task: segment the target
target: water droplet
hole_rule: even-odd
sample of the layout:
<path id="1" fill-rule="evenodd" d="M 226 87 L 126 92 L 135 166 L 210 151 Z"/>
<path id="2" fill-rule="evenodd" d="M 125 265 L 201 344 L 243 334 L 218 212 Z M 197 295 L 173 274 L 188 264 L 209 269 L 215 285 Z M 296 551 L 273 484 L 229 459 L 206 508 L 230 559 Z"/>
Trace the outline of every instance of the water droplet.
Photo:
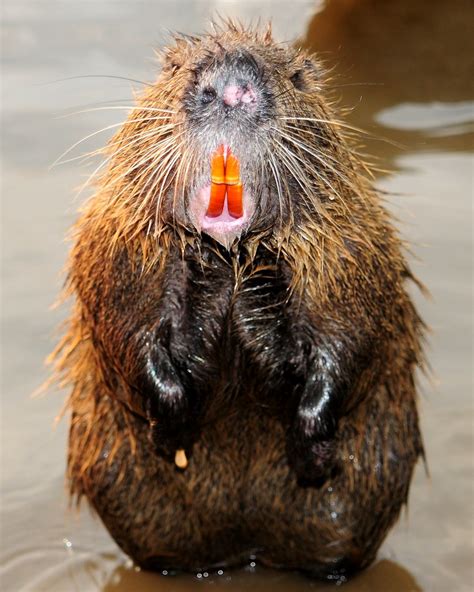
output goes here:
<path id="1" fill-rule="evenodd" d="M 69 539 L 65 538 L 64 537 L 63 542 L 64 544 L 67 549 L 71 549 L 72 547 L 72 543 Z"/>

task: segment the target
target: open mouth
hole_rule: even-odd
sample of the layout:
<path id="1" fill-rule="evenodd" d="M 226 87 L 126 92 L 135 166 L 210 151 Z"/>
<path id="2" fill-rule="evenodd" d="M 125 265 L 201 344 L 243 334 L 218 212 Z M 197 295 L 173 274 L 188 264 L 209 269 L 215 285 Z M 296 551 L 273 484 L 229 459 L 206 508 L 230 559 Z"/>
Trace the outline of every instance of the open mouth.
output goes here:
<path id="1" fill-rule="evenodd" d="M 208 234 L 225 246 L 229 246 L 233 239 L 239 236 L 250 217 L 253 206 L 253 201 L 243 187 L 240 171 L 240 162 L 227 145 L 220 145 L 211 158 L 211 184 L 200 188 L 190 204 L 190 212 L 192 220 L 197 229 Z"/>

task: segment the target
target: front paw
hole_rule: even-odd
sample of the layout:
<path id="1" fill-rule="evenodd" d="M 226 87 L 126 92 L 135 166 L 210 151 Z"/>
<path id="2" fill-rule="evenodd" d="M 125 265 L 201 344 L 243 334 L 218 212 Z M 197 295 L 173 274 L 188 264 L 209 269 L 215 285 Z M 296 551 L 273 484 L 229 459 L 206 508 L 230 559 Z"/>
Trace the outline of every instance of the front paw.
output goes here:
<path id="1" fill-rule="evenodd" d="M 155 454 L 164 458 L 170 462 L 175 462 L 177 451 L 181 450 L 185 451 L 185 456 L 190 458 L 197 425 L 192 420 L 188 401 L 180 385 L 167 385 L 158 393 L 148 399 L 146 405 L 146 412 L 149 425 L 148 438 Z"/>
<path id="2" fill-rule="evenodd" d="M 289 463 L 295 472 L 300 486 L 320 486 L 332 474 L 336 467 L 336 445 L 335 430 L 321 430 L 317 415 L 312 415 L 311 412 L 299 410 L 294 421 L 287 434 L 287 454 Z"/>
<path id="3" fill-rule="evenodd" d="M 146 352 L 144 368 L 138 381 L 137 385 L 144 400 L 144 407 L 149 425 L 148 438 L 156 454 L 171 462 L 175 460 L 176 451 L 184 450 L 189 457 L 196 432 L 196 421 L 192 412 L 190 399 L 186 392 L 178 374 L 165 349 L 157 345 Z"/>

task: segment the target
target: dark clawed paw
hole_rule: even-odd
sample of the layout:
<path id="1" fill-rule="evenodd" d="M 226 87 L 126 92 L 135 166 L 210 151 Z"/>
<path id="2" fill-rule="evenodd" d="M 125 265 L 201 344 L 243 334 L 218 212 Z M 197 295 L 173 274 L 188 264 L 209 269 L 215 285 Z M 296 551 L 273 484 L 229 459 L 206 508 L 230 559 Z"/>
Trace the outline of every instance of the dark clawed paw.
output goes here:
<path id="1" fill-rule="evenodd" d="M 177 450 L 184 450 L 189 459 L 197 429 L 196 421 L 192 415 L 188 400 L 178 387 L 167 389 L 167 397 L 155 396 L 147 401 L 147 417 L 149 424 L 148 438 L 152 445 L 155 453 L 170 462 L 175 462 Z"/>
<path id="2" fill-rule="evenodd" d="M 337 467 L 335 459 L 335 440 L 325 440 L 327 441 L 314 442 L 311 446 L 301 464 L 296 470 L 299 485 L 303 487 L 312 486 L 319 487 L 323 485 L 327 479 L 333 476 L 337 471 Z"/>
<path id="3" fill-rule="evenodd" d="M 322 441 L 315 441 L 311 443 L 307 442 L 303 445 L 292 442 L 288 447 L 288 458 L 289 462 L 296 474 L 300 486 L 321 486 L 331 475 L 335 468 L 335 440 L 324 440 Z"/>
<path id="4" fill-rule="evenodd" d="M 192 420 L 189 402 L 182 389 L 179 385 L 164 384 L 161 390 L 148 398 L 146 406 L 149 425 L 148 437 L 156 454 L 171 462 L 175 462 L 176 450 L 185 450 L 188 457 L 192 448 L 192 435 L 196 430 L 196 425 Z"/>
<path id="5" fill-rule="evenodd" d="M 161 457 L 171 463 L 177 464 L 177 451 L 184 451 L 184 459 L 189 459 L 191 455 L 193 442 L 190 436 L 190 427 L 184 424 L 178 425 L 169 425 L 163 417 L 162 419 L 151 419 L 149 422 L 148 438 L 156 455 Z"/>
<path id="6" fill-rule="evenodd" d="M 191 451 L 193 439 L 191 435 L 196 431 L 196 422 L 192 417 L 189 398 L 186 394 L 179 377 L 165 351 L 157 346 L 156 351 L 152 351 L 153 355 L 148 355 L 144 371 L 140 378 L 138 386 L 144 400 L 146 415 L 149 424 L 148 437 L 155 453 L 171 462 L 175 462 L 176 450 L 184 450 L 188 457 Z"/>
<path id="7" fill-rule="evenodd" d="M 298 484 L 302 486 L 321 486 L 328 477 L 330 477 L 336 468 L 336 440 L 334 436 L 324 435 L 318 433 L 315 429 L 311 429 L 299 423 L 290 430 L 287 439 L 287 452 L 289 464 L 295 472 L 298 480 Z"/>

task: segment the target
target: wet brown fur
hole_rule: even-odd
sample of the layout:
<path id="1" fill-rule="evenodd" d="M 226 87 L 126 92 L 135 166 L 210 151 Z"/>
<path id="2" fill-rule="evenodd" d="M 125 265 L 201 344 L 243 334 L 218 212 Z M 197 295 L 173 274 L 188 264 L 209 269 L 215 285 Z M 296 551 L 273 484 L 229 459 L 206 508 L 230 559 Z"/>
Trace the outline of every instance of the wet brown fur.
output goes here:
<path id="1" fill-rule="evenodd" d="M 166 72 L 137 99 L 137 105 L 105 151 L 112 157 L 74 229 L 74 244 L 68 269 L 67 295 L 75 298 L 68 329 L 53 358 L 60 381 L 72 389 L 68 405 L 73 414 L 69 444 L 68 477 L 72 495 L 88 498 L 122 548 L 144 567 L 194 569 L 237 563 L 254 551 L 263 563 L 324 575 L 368 565 L 407 498 L 412 469 L 422 449 L 418 428 L 414 371 L 422 362 L 421 341 L 422 324 L 406 292 L 406 282 L 413 279 L 404 259 L 401 242 L 371 183 L 367 168 L 355 152 L 345 124 L 337 120 L 324 94 L 324 81 L 316 83 L 306 97 L 306 112 L 325 121 L 324 132 L 330 139 L 325 150 L 339 173 L 316 179 L 304 198 L 313 204 L 298 216 L 293 212 L 270 231 L 261 229 L 245 238 L 245 258 L 232 258 L 234 284 L 232 302 L 236 302 L 251 277 L 266 273 L 256 253 L 263 246 L 291 269 L 287 300 L 303 303 L 320 327 L 336 325 L 338 333 L 357 325 L 356 337 L 368 334 L 377 344 L 377 354 L 355 385 L 337 431 L 337 457 L 342 469 L 318 487 L 298 487 L 285 452 L 285 423 L 254 408 L 260 391 L 255 385 L 235 398 L 226 398 L 226 384 L 215 397 L 220 402 L 195 445 L 188 468 L 183 473 L 151 451 L 143 421 L 144 406 L 127 379 L 135 370 L 136 361 L 126 345 L 133 339 L 126 323 L 113 323 L 127 316 L 128 301 L 114 301 L 113 310 L 103 306 L 116 281 L 128 281 L 132 298 L 140 302 L 145 284 L 157 302 L 162 296 L 162 277 L 171 253 L 200 248 L 200 238 L 178 218 L 166 218 L 166 204 L 157 205 L 158 185 L 150 185 L 150 170 L 144 162 L 137 177 L 130 174 L 130 158 L 137 162 L 157 138 L 125 145 L 147 126 L 164 136 L 187 132 L 180 108 L 180 91 L 186 83 L 186 70 L 180 69 L 169 82 Z M 256 47 L 271 68 L 274 52 L 290 51 L 275 44 L 269 32 L 247 31 L 232 23 L 207 38 L 178 37 L 170 59 L 187 63 L 199 44 L 245 45 L 251 52 Z M 171 190 L 174 205 L 179 196 L 174 188 L 190 174 L 184 164 L 164 179 L 175 146 L 186 147 L 176 139 L 164 150 L 158 176 L 162 195 Z M 122 278 L 115 261 L 126 252 L 132 279 Z M 284 114 L 296 113 L 290 94 L 281 96 L 278 105 Z M 157 121 L 144 121 L 153 105 L 172 112 L 156 112 Z M 263 355 L 257 342 L 250 355 L 257 365 Z M 295 53 L 291 67 L 304 61 L 306 55 Z M 304 150 L 294 149 L 306 161 Z"/>

